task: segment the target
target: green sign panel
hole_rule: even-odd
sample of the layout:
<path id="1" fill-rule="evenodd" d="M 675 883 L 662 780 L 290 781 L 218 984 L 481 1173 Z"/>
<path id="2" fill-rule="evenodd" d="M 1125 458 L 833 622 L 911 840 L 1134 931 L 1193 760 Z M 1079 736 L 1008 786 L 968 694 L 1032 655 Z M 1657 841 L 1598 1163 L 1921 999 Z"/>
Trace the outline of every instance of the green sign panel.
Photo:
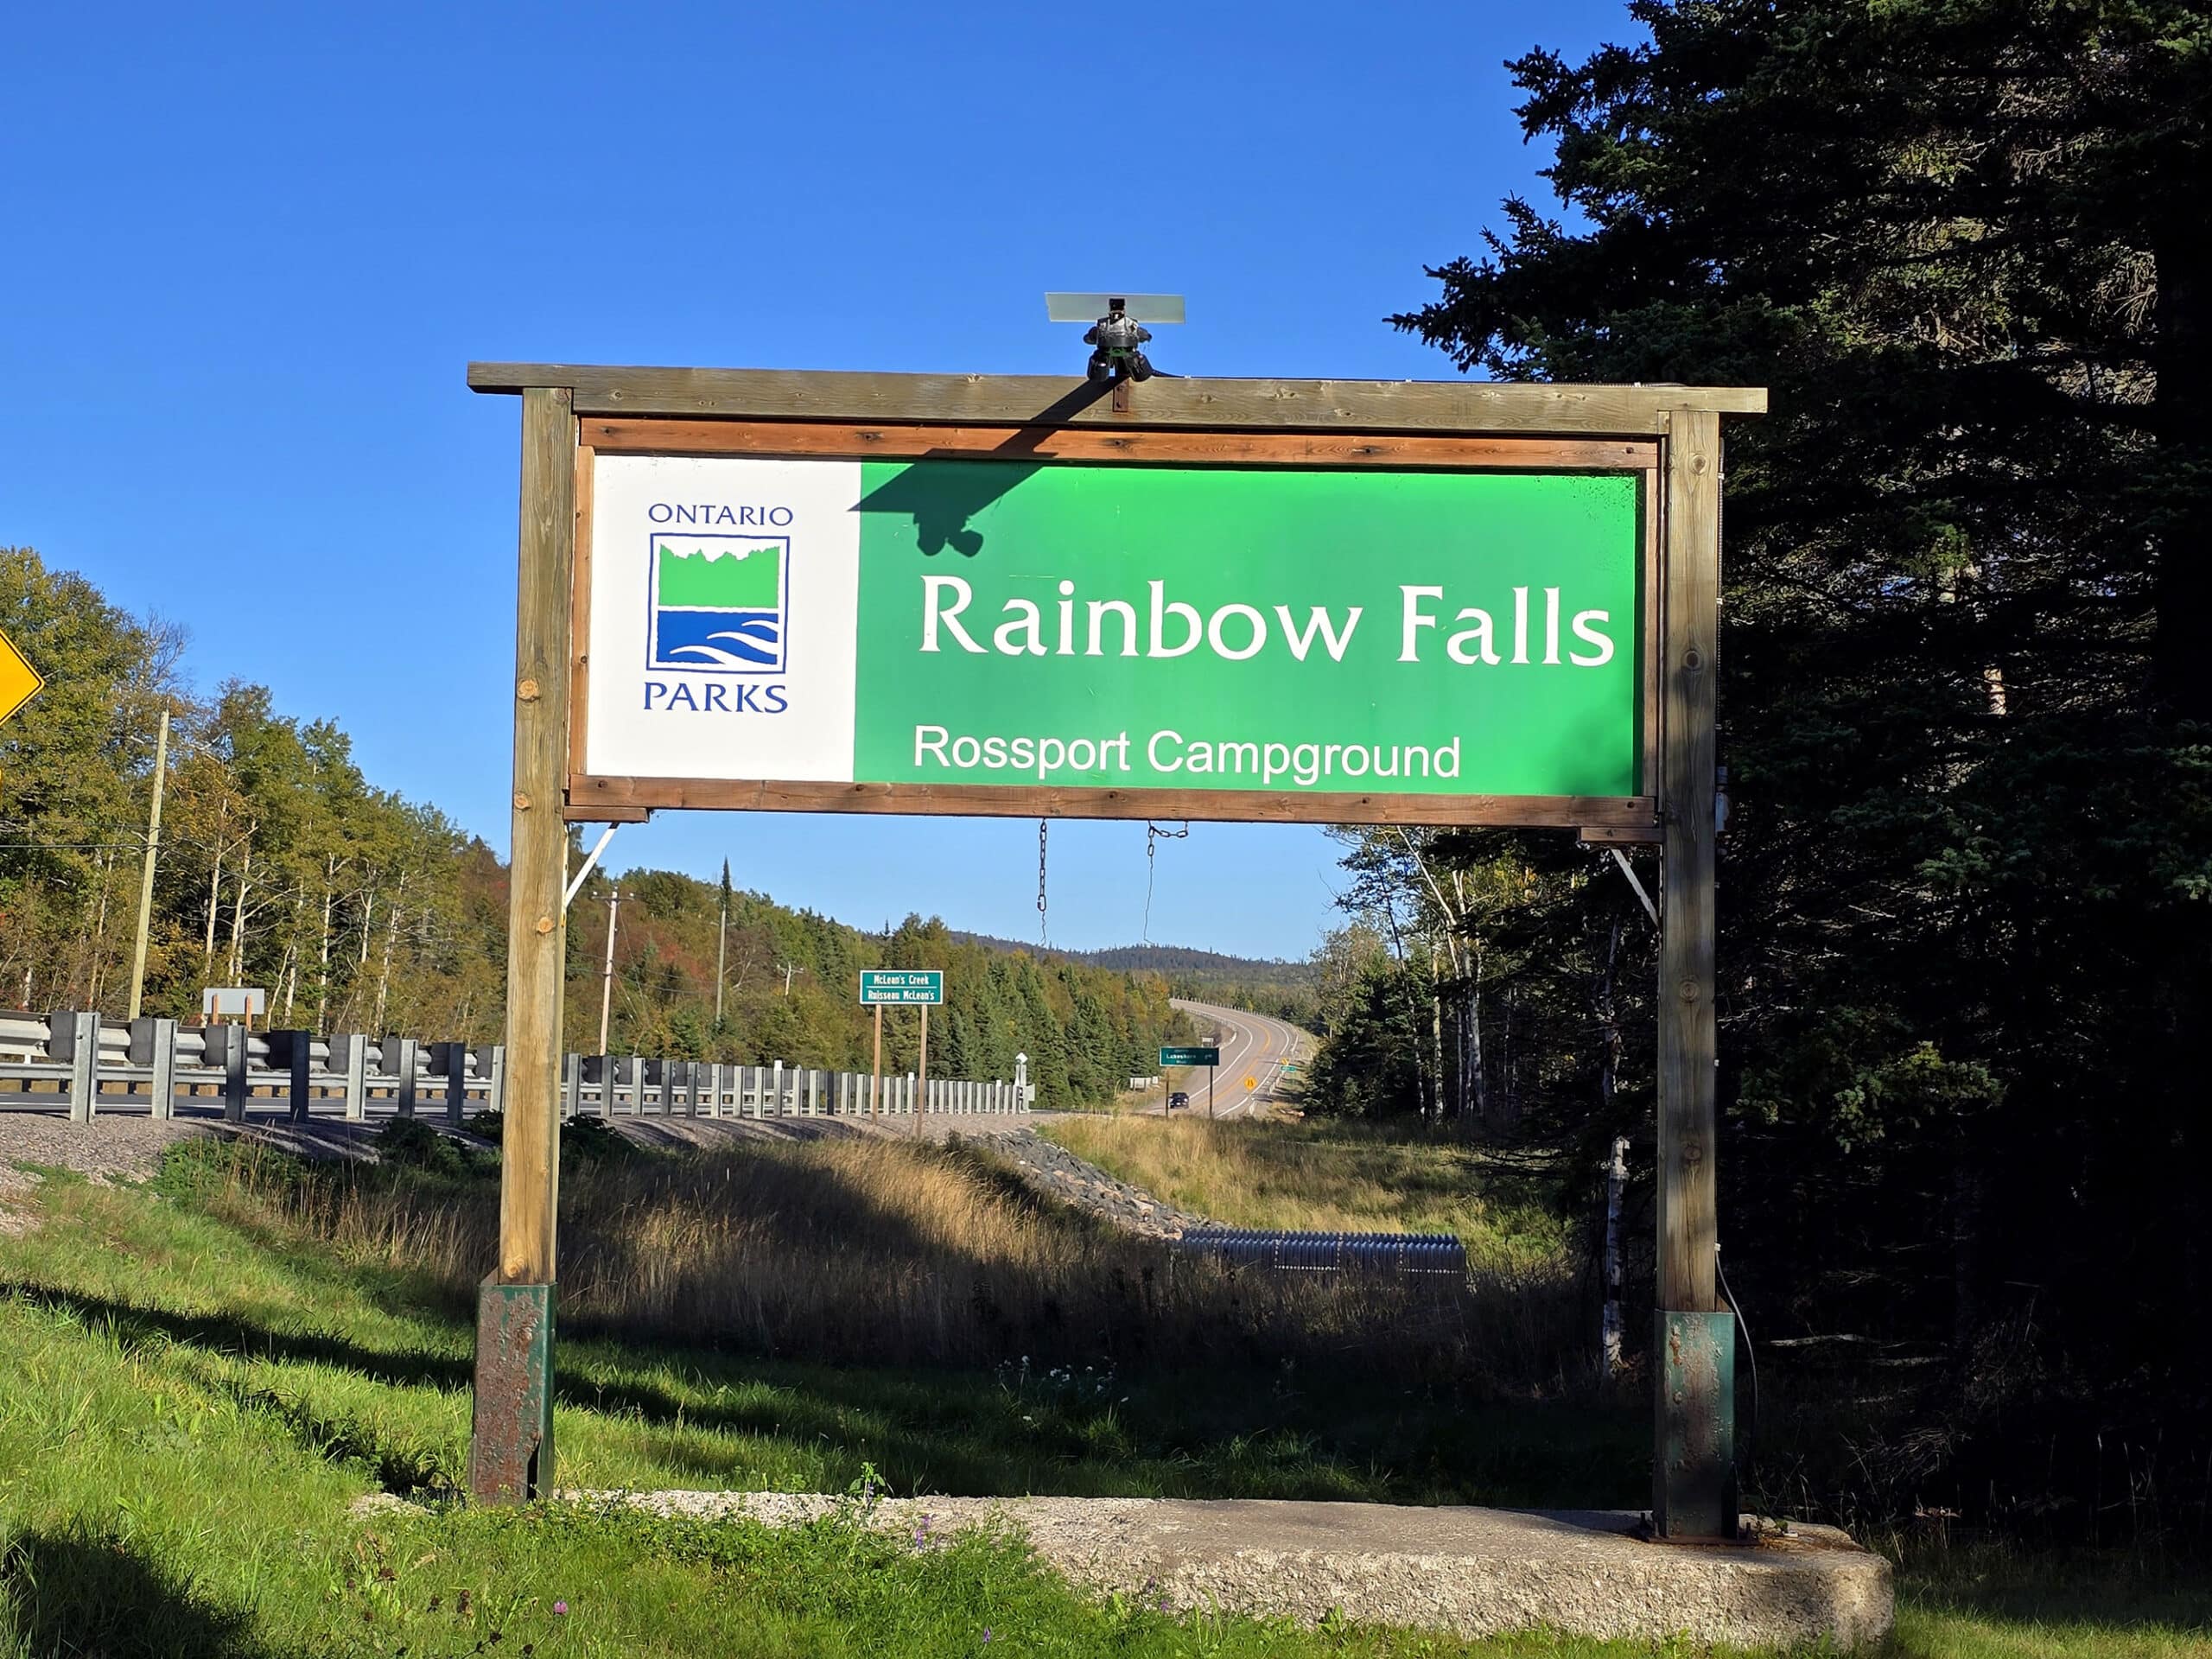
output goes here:
<path id="1" fill-rule="evenodd" d="M 1161 1046 L 1159 1051 L 1159 1064 L 1163 1068 L 1179 1067 L 1216 1066 L 1219 1062 L 1219 1048 L 1211 1046 Z"/>
<path id="2" fill-rule="evenodd" d="M 618 777 L 870 785 L 1381 795 L 1622 798 L 1649 793 L 1642 769 L 1643 474 L 1630 472 L 1491 472 L 1116 466 L 954 459 L 915 461 L 607 454 L 596 461 L 585 772 Z"/>
<path id="3" fill-rule="evenodd" d="M 943 970 L 861 970 L 858 997 L 861 1005 L 940 1005 L 944 1001 Z"/>

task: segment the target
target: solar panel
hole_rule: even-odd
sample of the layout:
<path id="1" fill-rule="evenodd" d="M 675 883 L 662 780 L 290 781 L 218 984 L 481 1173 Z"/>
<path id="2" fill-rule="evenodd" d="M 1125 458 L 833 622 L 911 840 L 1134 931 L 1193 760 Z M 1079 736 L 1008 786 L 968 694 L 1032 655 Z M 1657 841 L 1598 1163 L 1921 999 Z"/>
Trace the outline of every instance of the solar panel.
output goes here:
<path id="1" fill-rule="evenodd" d="M 1110 312 L 1118 300 L 1120 309 L 1135 321 L 1148 323 L 1180 324 L 1185 321 L 1184 297 L 1177 295 L 1048 292 L 1046 296 L 1050 321 L 1093 323 Z"/>

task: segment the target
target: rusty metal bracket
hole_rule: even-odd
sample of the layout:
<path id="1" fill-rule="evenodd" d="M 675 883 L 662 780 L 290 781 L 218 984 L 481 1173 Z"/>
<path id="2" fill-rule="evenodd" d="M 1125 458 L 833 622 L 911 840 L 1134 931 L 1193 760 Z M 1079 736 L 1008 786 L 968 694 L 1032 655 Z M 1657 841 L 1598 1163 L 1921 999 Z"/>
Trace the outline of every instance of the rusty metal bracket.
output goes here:
<path id="1" fill-rule="evenodd" d="M 1661 1539 L 1716 1540 L 1734 1538 L 1738 1522 L 1734 1452 L 1733 1371 L 1737 1325 L 1732 1312 L 1658 1311 L 1654 1349 L 1659 1433 L 1655 1459 L 1653 1524 Z"/>
<path id="2" fill-rule="evenodd" d="M 470 1494 L 480 1503 L 510 1504 L 535 1501 L 550 1494 L 554 1464 L 552 1366 L 553 1285 L 500 1283 L 494 1274 L 480 1282 L 469 1479 Z"/>

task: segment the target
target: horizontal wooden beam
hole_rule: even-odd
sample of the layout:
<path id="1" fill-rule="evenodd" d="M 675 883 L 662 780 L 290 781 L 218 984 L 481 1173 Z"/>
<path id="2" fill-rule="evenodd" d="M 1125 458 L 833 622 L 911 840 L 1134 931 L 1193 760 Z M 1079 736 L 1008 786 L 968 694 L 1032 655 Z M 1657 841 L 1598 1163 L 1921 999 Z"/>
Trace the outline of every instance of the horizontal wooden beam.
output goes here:
<path id="1" fill-rule="evenodd" d="M 1605 845 L 1656 844 L 1662 841 L 1662 829 L 1656 821 L 1649 823 L 1626 825 L 1585 825 L 1580 828 L 1580 838 L 1584 843 L 1595 846 Z"/>
<path id="2" fill-rule="evenodd" d="M 1656 440 L 1173 431 L 1013 427 L 877 424 L 588 416 L 582 422 L 582 443 L 595 453 L 809 457 L 957 457 L 1112 463 L 1240 466 L 1450 467 L 1453 469 L 1656 471 L 1659 447 Z"/>
<path id="3" fill-rule="evenodd" d="M 1297 380 L 1158 378 L 1128 388 L 1128 410 L 1116 410 L 1112 383 L 1043 377 L 481 363 L 469 365 L 468 385 L 480 392 L 515 392 L 537 385 L 569 388 L 577 415 L 664 416 L 743 419 L 1092 426 L 1649 436 L 1663 435 L 1674 410 L 1751 415 L 1765 412 L 1765 390 L 1647 385 L 1602 385 L 1445 381 Z"/>
<path id="4" fill-rule="evenodd" d="M 639 807 L 960 816 L 1335 823 L 1343 823 L 1583 829 L 1592 826 L 1656 824 L 1656 802 L 1650 798 L 1321 793 L 1268 790 L 1147 790 L 867 783 L 765 782 L 673 779 L 632 779 L 586 775 L 569 779 L 568 815 L 582 821 L 605 821 L 609 808 Z"/>

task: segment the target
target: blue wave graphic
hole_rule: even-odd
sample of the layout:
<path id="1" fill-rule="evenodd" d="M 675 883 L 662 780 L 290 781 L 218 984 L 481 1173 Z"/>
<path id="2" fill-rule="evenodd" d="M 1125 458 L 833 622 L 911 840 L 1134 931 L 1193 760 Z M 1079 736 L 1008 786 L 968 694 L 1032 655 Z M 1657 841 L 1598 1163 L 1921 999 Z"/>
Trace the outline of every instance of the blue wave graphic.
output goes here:
<path id="1" fill-rule="evenodd" d="M 777 613 L 662 608 L 656 611 L 653 663 L 656 666 L 723 668 L 778 667 L 781 664 L 780 617 Z"/>

